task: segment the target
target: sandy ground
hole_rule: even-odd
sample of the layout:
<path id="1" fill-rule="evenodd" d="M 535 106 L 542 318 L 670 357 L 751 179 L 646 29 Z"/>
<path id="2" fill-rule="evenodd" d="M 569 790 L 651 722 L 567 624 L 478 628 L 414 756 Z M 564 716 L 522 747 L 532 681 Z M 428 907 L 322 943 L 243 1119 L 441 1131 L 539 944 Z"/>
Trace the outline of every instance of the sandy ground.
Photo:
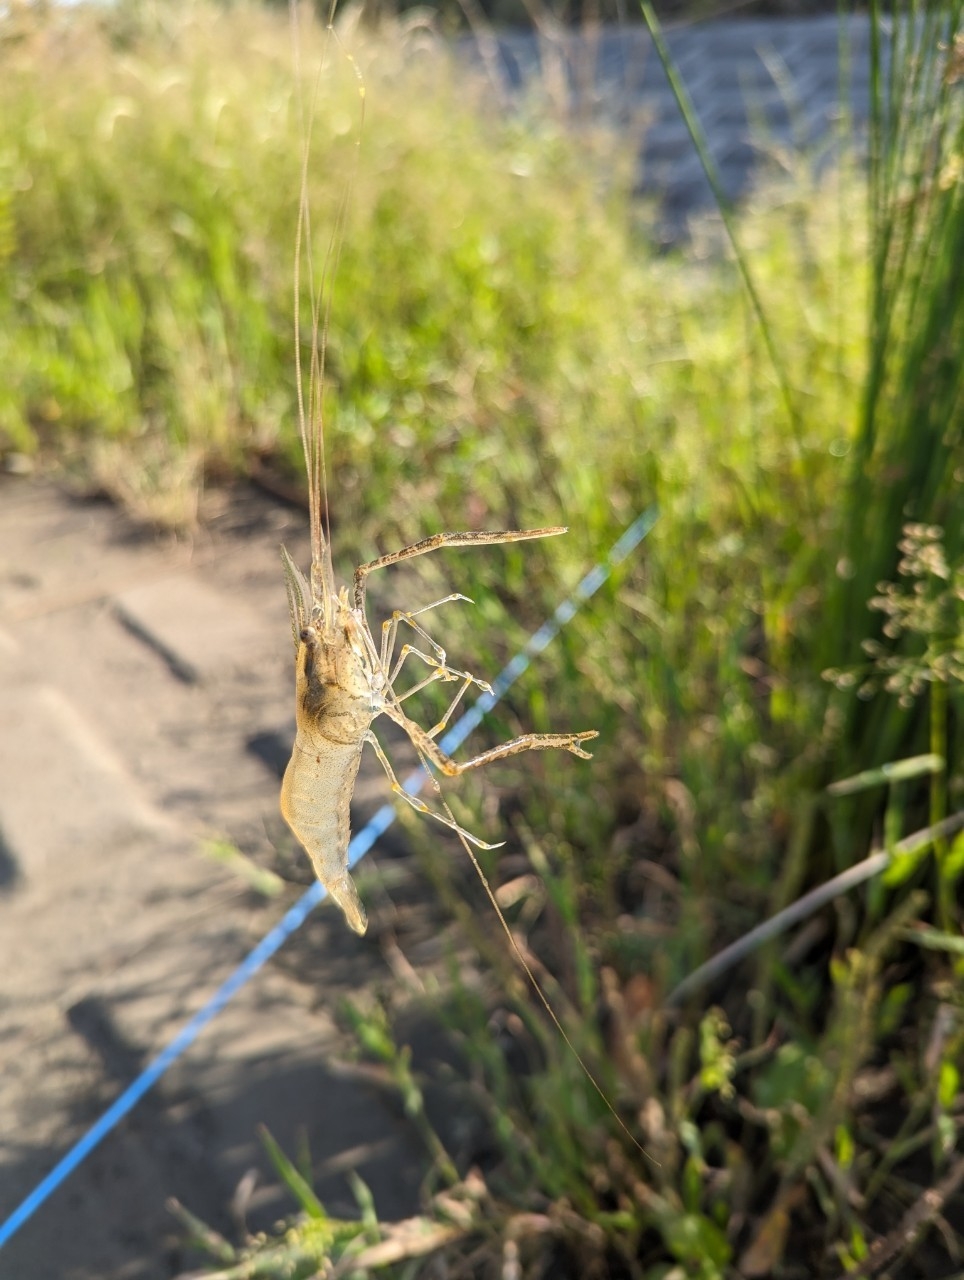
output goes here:
<path id="1" fill-rule="evenodd" d="M 76 499 L 46 484 L 0 476 L 0 1221 L 201 1005 L 311 879 L 277 815 L 278 777 L 293 730 L 290 630 L 278 556 L 280 541 L 304 558 L 306 515 L 253 493 L 237 493 L 194 544 L 156 539 L 108 504 Z M 246 1223 L 262 1228 L 293 1207 L 275 1185 L 255 1130 L 263 1122 L 289 1152 L 307 1135 L 319 1192 L 333 1213 L 354 1213 L 345 1170 L 356 1168 L 370 1184 L 385 1220 L 415 1211 L 426 1166 L 422 1148 L 377 1074 L 347 1065 L 350 1043 L 335 1021 L 341 997 L 392 982 L 397 940 L 416 969 L 441 955 L 443 940 L 421 908 L 409 863 L 390 842 L 377 853 L 393 873 L 376 882 L 369 936 L 358 940 L 331 908 L 323 907 L 0 1253 L 1 1280 L 161 1280 L 195 1264 L 164 1202 L 172 1195 L 217 1228 L 236 1237 L 230 1202 L 246 1173 L 260 1172 Z M 302 880 L 267 901 L 204 850 L 210 838 L 228 839 L 256 862 Z M 359 782 L 355 826 L 387 798 L 385 781 L 369 761 Z"/>

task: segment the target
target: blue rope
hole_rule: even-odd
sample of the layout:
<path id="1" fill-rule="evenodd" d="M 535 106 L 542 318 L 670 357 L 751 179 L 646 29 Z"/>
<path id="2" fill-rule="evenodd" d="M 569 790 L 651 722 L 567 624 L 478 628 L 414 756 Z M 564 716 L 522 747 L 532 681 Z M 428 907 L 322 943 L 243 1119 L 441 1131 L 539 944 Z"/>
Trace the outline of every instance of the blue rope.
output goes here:
<path id="1" fill-rule="evenodd" d="M 326 895 L 324 887 L 316 881 L 256 946 L 204 1006 L 116 1100 L 0 1226 L 0 1249 L 19 1229 L 164 1074 L 236 994 L 299 927 Z M 492 708 L 581 607 L 609 577 L 613 569 L 642 541 L 656 523 L 657 512 L 654 506 L 638 517 L 615 543 L 604 561 L 595 566 L 497 677 L 491 692 L 483 694 L 442 739 L 440 747 L 448 755 L 458 748 Z M 349 844 L 349 864 L 353 867 L 395 820 L 394 807 L 385 804 Z M 417 794 L 427 778 L 423 770 L 418 768 L 402 784 L 412 794 Z"/>

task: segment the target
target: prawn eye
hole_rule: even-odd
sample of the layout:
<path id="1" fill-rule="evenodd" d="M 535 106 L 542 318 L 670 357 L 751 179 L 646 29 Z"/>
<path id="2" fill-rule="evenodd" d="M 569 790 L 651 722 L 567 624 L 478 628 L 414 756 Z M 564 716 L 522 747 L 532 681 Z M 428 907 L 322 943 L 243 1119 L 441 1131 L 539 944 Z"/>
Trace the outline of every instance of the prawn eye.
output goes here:
<path id="1" fill-rule="evenodd" d="M 307 626 L 302 628 L 299 634 L 301 642 L 310 647 L 314 647 L 317 642 L 317 633 L 314 627 Z"/>

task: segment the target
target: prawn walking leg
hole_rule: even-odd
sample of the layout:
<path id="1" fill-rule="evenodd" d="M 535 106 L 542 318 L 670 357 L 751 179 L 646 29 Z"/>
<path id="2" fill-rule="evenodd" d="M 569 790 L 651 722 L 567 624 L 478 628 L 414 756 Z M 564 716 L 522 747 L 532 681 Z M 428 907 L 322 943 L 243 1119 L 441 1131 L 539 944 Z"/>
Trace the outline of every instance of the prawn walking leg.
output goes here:
<path id="1" fill-rule="evenodd" d="M 427 733 L 430 738 L 436 738 L 446 727 L 452 715 L 467 691 L 473 684 L 478 685 L 482 683 L 475 677 L 468 673 L 448 673 L 454 676 L 462 676 L 462 685 L 452 700 L 441 718 Z M 449 676 L 437 670 L 401 695 L 394 695 L 394 704 L 399 705 L 413 695 L 421 691 L 426 687 L 440 679 L 448 680 Z"/>
<path id="2" fill-rule="evenodd" d="M 383 626 L 381 658 L 389 689 L 393 695 L 392 684 L 408 654 L 415 654 L 437 670 L 416 688 L 450 676 L 462 677 L 465 683 L 440 723 L 428 732 L 401 710 L 402 697 L 392 696 L 387 700 L 383 711 L 402 728 L 419 751 L 424 753 L 445 776 L 457 776 L 471 769 L 530 750 L 565 749 L 583 759 L 592 758 L 579 744 L 599 736 L 596 731 L 565 734 L 526 734 L 484 752 L 466 762 L 457 762 L 443 752 L 434 740 L 471 682 L 487 690 L 487 683 L 463 672 L 448 671 L 445 652 L 414 619 L 416 615 L 453 600 L 467 598 L 456 593 L 419 610 L 408 612 L 397 611 Z M 443 548 L 504 543 L 553 536 L 566 532 L 565 526 L 534 530 L 524 530 L 439 533 L 359 566 L 354 573 L 354 598 L 356 611 L 363 617 L 368 573 Z M 395 647 L 398 624 L 404 620 L 433 647 L 437 663 L 412 646 L 404 644 L 390 674 L 387 669 Z M 382 764 L 387 768 L 387 762 L 381 753 Z"/>
<path id="3" fill-rule="evenodd" d="M 526 734 L 483 752 L 465 762 L 455 761 L 445 753 L 431 735 L 396 706 L 389 704 L 384 708 L 385 714 L 403 729 L 417 750 L 424 753 L 433 764 L 446 776 L 458 776 L 472 769 L 531 750 L 564 749 L 583 759 L 592 759 L 591 754 L 583 749 L 579 744 L 599 737 L 595 730 L 563 734 Z"/>
<path id="4" fill-rule="evenodd" d="M 365 739 L 372 747 L 388 778 L 393 792 L 406 801 L 419 813 L 434 818 L 455 831 L 470 843 L 483 850 L 492 850 L 502 847 L 501 843 L 493 844 L 482 841 L 461 827 L 451 815 L 447 816 L 433 809 L 418 797 L 407 791 L 398 780 L 393 768 L 385 753 L 373 732 L 369 731 Z"/>
<path id="5" fill-rule="evenodd" d="M 354 573 L 354 602 L 357 609 L 364 610 L 367 575 L 376 570 L 446 547 L 458 547 L 497 544 L 559 535 L 567 532 L 567 527 L 557 526 L 536 530 L 451 532 L 435 534 L 399 550 L 359 566 Z"/>
<path id="6" fill-rule="evenodd" d="M 412 611 L 397 610 L 382 625 L 381 665 L 383 670 L 388 671 L 392 660 L 397 639 L 398 628 L 401 622 L 406 622 L 415 632 L 423 637 L 434 650 L 441 666 L 446 666 L 445 650 L 413 619 L 444 604 L 456 601 L 472 602 L 470 598 L 460 593 L 452 593 L 441 599 Z M 399 659 L 391 674 L 392 682 L 401 664 L 401 659 Z"/>

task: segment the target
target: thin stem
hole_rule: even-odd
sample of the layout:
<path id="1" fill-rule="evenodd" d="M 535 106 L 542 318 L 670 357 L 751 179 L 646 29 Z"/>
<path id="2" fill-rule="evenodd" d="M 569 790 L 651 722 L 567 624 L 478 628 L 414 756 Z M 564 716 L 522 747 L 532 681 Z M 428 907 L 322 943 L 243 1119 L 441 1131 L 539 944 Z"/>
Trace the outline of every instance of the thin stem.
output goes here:
<path id="1" fill-rule="evenodd" d="M 730 201 L 723 187 L 700 122 L 664 39 L 660 22 L 649 0 L 640 0 L 642 14 L 657 53 L 715 199 L 743 281 L 759 323 L 768 355 L 776 376 L 792 431 L 798 460 L 803 474 L 806 479 L 805 451 L 801 418 L 797 409 L 786 367 L 777 349 L 775 339 L 749 266 L 749 262 L 738 238 Z M 808 486 L 804 499 L 810 507 L 811 516 L 816 515 L 812 497 Z"/>
<path id="2" fill-rule="evenodd" d="M 896 843 L 891 850 L 878 850 L 866 859 L 812 890 L 725 948 L 682 981 L 667 997 L 665 1003 L 667 1007 L 679 1005 L 696 992 L 717 979 L 756 949 L 814 913 L 831 900 L 867 881 L 887 868 L 895 858 L 920 851 L 925 846 L 945 839 L 964 827 L 964 810 L 917 832 Z"/>

